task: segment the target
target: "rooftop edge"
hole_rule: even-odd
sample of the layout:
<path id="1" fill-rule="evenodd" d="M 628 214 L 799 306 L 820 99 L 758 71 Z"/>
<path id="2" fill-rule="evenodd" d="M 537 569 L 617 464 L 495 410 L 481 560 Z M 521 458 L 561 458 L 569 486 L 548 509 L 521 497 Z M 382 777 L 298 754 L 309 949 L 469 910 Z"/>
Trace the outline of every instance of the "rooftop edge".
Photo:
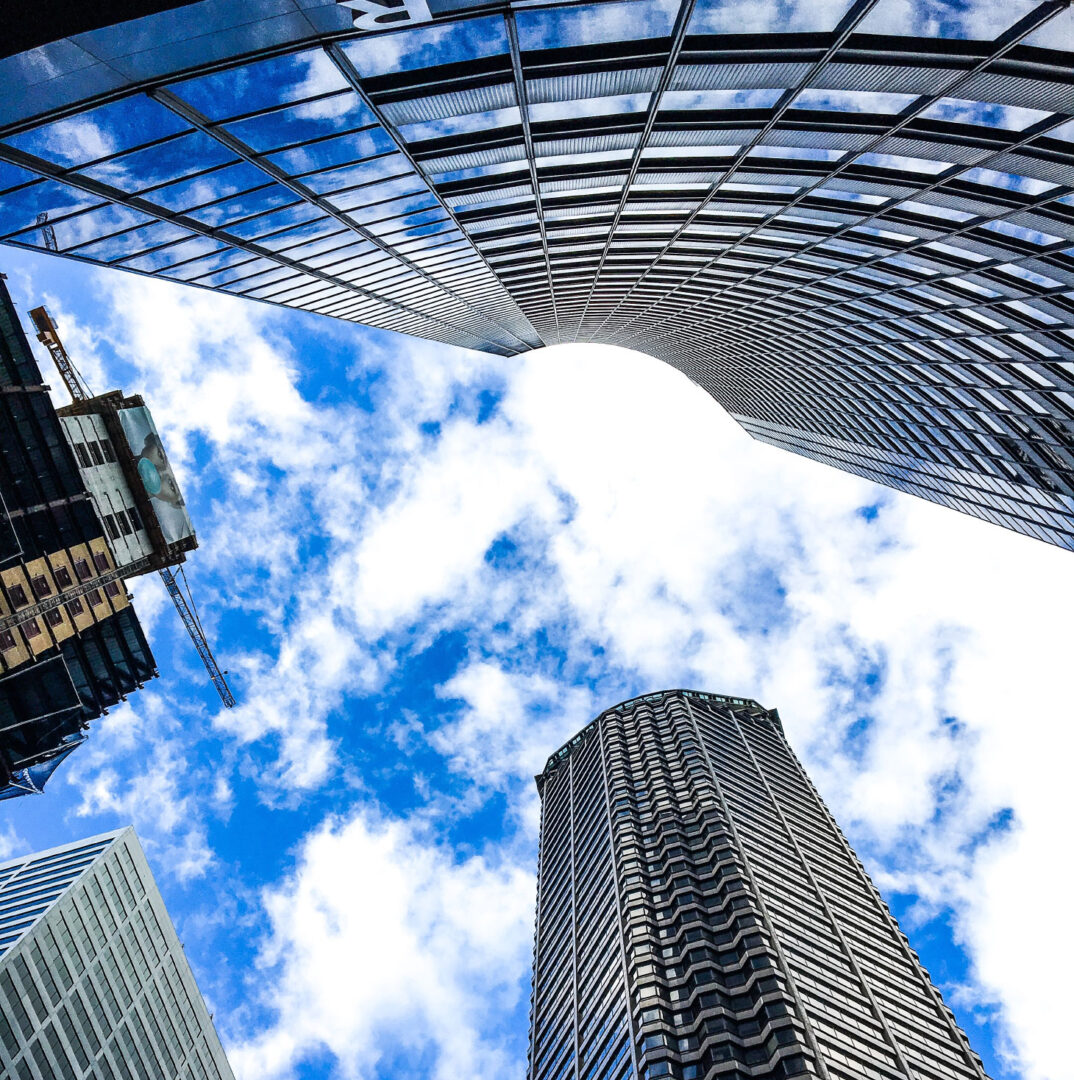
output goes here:
<path id="1" fill-rule="evenodd" d="M 754 699 L 683 688 L 675 688 L 636 696 L 625 700 L 604 710 L 548 758 L 542 773 L 534 777 L 539 791 L 543 788 L 544 780 L 584 742 L 604 717 L 644 702 L 656 702 L 671 696 L 680 695 L 724 705 L 732 705 L 762 710 L 779 723 L 778 709 L 768 710 Z"/>

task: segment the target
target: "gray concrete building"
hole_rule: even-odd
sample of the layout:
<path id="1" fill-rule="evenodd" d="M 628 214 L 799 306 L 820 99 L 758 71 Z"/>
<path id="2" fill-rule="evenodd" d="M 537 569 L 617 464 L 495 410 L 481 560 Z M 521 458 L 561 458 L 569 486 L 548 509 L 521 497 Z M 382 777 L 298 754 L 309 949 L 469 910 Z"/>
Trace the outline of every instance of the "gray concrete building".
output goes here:
<path id="1" fill-rule="evenodd" d="M 543 799 L 528 1080 L 634 1080 L 812 1076 L 837 1080 L 985 1080 L 980 1061 L 784 737 L 778 713 L 748 699 L 675 689 L 629 700 L 606 711 L 550 758 L 537 783 Z"/>
<path id="2" fill-rule="evenodd" d="M 26 1080 L 234 1080 L 224 1052 L 133 829 L 126 828 L 0 864 L 0 1077 Z"/>

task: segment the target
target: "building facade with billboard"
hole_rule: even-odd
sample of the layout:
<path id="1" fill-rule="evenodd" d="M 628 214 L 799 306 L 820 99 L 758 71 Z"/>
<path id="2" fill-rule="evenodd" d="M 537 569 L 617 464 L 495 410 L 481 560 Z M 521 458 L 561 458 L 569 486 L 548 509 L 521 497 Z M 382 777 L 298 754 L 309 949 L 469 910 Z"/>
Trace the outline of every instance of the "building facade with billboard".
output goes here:
<path id="1" fill-rule="evenodd" d="M 196 534 L 185 503 L 152 416 L 139 394 L 127 397 L 117 390 L 66 405 L 57 410 L 66 437 L 76 454 L 82 479 L 105 526 L 118 563 L 129 568 L 129 577 L 185 561 L 185 553 L 197 547 Z"/>
<path id="2" fill-rule="evenodd" d="M 127 828 L 0 864 L 0 1075 L 15 1080 L 150 1080 L 234 1080 L 209 1014 L 133 830 Z"/>
<path id="3" fill-rule="evenodd" d="M 581 1077 L 593 1080 L 711 1080 L 716 1077 L 818 1077 L 822 1080 L 986 1080 L 981 1063 L 785 739 L 778 713 L 747 699 L 677 689 L 635 698 L 606 711 L 550 758 L 537 782 L 542 802 L 528 1080 Z"/>
<path id="4" fill-rule="evenodd" d="M 122 0 L 102 13 L 69 4 L 50 22 L 13 12 L 0 79 L 0 242 L 506 355 L 560 342 L 599 341 L 638 348 L 675 366 L 707 390 L 753 437 L 1067 548 L 1074 547 L 1074 157 L 1074 16 L 1060 0 L 970 0 L 951 6 L 904 0 L 839 0 L 830 4 L 665 0 L 482 2 L 478 0 Z"/>

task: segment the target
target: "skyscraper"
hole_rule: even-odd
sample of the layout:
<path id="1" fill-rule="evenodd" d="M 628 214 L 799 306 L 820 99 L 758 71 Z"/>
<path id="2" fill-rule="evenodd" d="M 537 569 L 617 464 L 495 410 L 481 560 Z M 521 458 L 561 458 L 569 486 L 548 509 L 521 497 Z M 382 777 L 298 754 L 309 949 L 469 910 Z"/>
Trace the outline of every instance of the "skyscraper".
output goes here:
<path id="1" fill-rule="evenodd" d="M 632 699 L 604 712 L 551 758 L 537 780 L 542 806 L 529 1080 L 625 1080 L 813 1076 L 831 1080 L 983 1080 L 982 1065 L 786 741 L 778 714 L 750 700 L 678 689 Z"/>
<path id="2" fill-rule="evenodd" d="M 0 85 L 0 241 L 506 355 L 561 341 L 598 341 L 634 347 L 670 363 L 706 389 L 753 437 L 1053 543 L 1074 549 L 1074 210 L 1074 15 L 1063 0 L 962 0 L 956 5 L 920 0 L 599 0 L 586 4 L 549 0 L 129 0 L 104 6 L 57 5 L 50 21 L 26 4 L 9 13 Z"/>
<path id="3" fill-rule="evenodd" d="M 128 828 L 0 864 L 0 1076 L 21 1080 L 84 1080 L 232 1080 L 233 1075 L 133 830 Z"/>

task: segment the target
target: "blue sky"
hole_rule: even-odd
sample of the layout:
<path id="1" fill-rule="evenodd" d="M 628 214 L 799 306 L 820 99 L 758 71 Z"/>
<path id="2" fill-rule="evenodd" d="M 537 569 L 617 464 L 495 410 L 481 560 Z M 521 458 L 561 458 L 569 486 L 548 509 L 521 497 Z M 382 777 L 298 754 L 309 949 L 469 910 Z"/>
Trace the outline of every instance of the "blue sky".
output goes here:
<path id="1" fill-rule="evenodd" d="M 779 708 L 792 742 L 995 1077 L 1060 1078 L 1071 1068 L 1056 1010 L 1074 949 L 1065 906 L 1070 871 L 1053 856 L 1063 849 L 1070 676 L 1064 625 L 1074 599 L 1068 554 L 751 442 L 700 389 L 656 361 L 617 349 L 568 346 L 507 360 L 6 249 L 0 264 L 22 313 L 44 301 L 92 387 L 143 393 L 175 462 L 202 545 L 186 565 L 204 621 L 240 702 L 223 711 L 156 579 L 136 581 L 133 591 L 163 676 L 93 727 L 91 738 L 52 780 L 46 797 L 8 803 L 0 843 L 11 854 L 134 823 L 240 1078 L 524 1076 L 538 801 L 532 779 L 549 753 L 602 709 L 634 694 L 677 685 L 750 696 Z M 1047 954 L 1011 941 L 1035 891 L 1034 922 L 1056 929 Z"/>

